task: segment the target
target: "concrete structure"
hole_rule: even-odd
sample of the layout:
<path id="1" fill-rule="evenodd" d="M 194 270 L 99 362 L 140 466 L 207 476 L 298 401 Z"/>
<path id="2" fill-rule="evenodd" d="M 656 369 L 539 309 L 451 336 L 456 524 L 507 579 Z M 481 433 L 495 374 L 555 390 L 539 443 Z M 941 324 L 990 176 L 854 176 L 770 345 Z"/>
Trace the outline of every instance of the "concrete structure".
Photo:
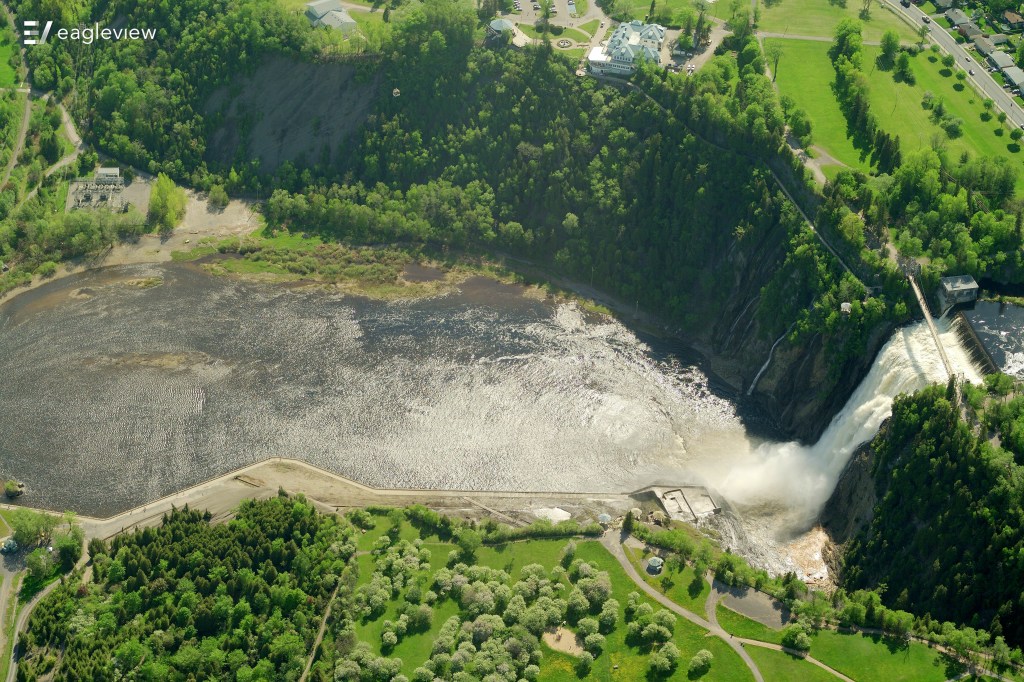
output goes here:
<path id="1" fill-rule="evenodd" d="M 1003 69 L 1003 73 L 1006 80 L 1013 86 L 1018 88 L 1024 85 L 1024 70 L 1016 66 L 1011 66 Z"/>
<path id="2" fill-rule="evenodd" d="M 341 31 L 345 36 L 357 29 L 357 24 L 343 7 L 340 0 L 316 0 L 306 4 L 305 15 L 313 27 L 326 27 Z"/>
<path id="3" fill-rule="evenodd" d="M 943 304 L 943 309 L 955 304 L 972 302 L 978 299 L 979 287 L 972 276 L 966 275 L 940 278 L 939 297 Z"/>
<path id="4" fill-rule="evenodd" d="M 662 64 L 660 52 L 664 44 L 666 28 L 657 24 L 645 24 L 637 20 L 618 25 L 605 45 L 593 48 L 587 57 L 592 72 L 600 74 L 632 75 L 642 60 L 658 65 Z"/>
<path id="5" fill-rule="evenodd" d="M 1004 70 L 1014 66 L 1014 59 L 1008 54 L 999 50 L 988 53 L 988 62 L 994 67 L 1000 70 Z"/>
<path id="6" fill-rule="evenodd" d="M 653 486 L 642 491 L 637 491 L 653 494 L 670 519 L 694 524 L 704 517 L 715 514 L 720 513 L 721 509 L 713 499 L 707 489 L 702 486 L 683 485 L 685 486 L 671 488 L 658 486 Z"/>
<path id="7" fill-rule="evenodd" d="M 969 18 L 961 9 L 953 9 L 948 11 L 944 15 L 953 27 L 957 27 L 970 22 Z"/>

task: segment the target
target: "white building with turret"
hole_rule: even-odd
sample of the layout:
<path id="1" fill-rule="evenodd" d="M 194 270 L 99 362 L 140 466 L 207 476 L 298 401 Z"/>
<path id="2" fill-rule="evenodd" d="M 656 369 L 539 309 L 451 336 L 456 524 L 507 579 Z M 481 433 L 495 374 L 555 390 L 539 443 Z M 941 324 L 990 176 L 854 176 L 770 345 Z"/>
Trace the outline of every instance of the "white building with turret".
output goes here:
<path id="1" fill-rule="evenodd" d="M 657 65 L 661 64 L 660 50 L 664 44 L 666 28 L 657 24 L 646 24 L 638 20 L 634 20 L 619 25 L 604 45 L 593 48 L 588 57 L 591 71 L 598 74 L 630 75 L 634 73 L 640 61 L 647 61 Z"/>

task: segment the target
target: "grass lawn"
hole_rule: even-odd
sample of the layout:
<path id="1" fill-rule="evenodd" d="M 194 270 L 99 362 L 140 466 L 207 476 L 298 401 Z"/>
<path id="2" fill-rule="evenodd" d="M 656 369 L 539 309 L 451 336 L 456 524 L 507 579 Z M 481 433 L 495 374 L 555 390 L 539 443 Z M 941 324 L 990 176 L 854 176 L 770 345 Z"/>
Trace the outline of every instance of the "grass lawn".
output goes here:
<path id="1" fill-rule="evenodd" d="M 643 561 L 654 554 L 639 549 L 633 550 L 627 548 L 627 554 L 639 574 L 653 587 L 664 594 L 674 602 L 700 615 L 705 615 L 705 608 L 706 600 L 710 592 L 710 586 L 704 578 L 698 582 L 694 580 L 695 576 L 694 568 L 687 565 L 681 571 L 670 569 L 666 566 L 663 570 L 661 575 L 655 576 L 649 575 L 644 567 Z M 665 577 L 669 579 L 668 583 L 664 582 Z"/>
<path id="2" fill-rule="evenodd" d="M 3 31 L 0 35 L 0 87 L 10 87 L 16 84 L 17 80 L 17 75 L 14 69 L 10 65 L 8 61 L 16 48 L 14 40 L 9 31 Z"/>
<path id="3" fill-rule="evenodd" d="M 711 671 L 701 679 L 728 682 L 748 681 L 752 677 L 741 659 L 720 639 L 706 636 L 706 631 L 679 617 L 673 640 L 682 652 L 680 667 L 671 679 L 686 679 L 685 664 L 699 649 L 706 648 L 715 655 Z M 539 563 L 549 570 L 558 563 L 567 539 L 514 542 L 498 546 L 483 546 L 477 552 L 477 563 L 508 571 L 513 582 L 517 579 L 524 564 Z M 607 638 L 604 651 L 596 659 L 588 680 L 645 679 L 648 667 L 649 650 L 628 646 L 625 641 L 625 624 L 621 617 L 618 626 Z M 406 636 L 389 655 L 403 659 L 403 673 L 408 675 L 428 658 L 434 638 L 446 619 L 458 613 L 458 605 L 449 599 L 436 605 L 432 626 L 429 632 Z M 577 557 L 597 564 L 609 573 L 613 594 L 623 610 L 629 593 L 638 589 L 610 554 L 596 541 L 577 540 Z M 543 647 L 540 681 L 551 682 L 575 679 L 575 658 Z M 356 623 L 358 637 L 378 652 L 384 620 L 396 618 L 400 600 L 390 602 L 383 616 L 373 621 Z M 431 551 L 431 569 L 420 574 L 425 577 L 445 564 L 449 552 L 453 546 L 447 543 L 425 541 L 424 546 Z M 376 526 L 359 538 L 358 549 L 365 550 L 391 526 L 386 518 L 378 516 Z M 374 556 L 362 554 L 356 557 L 361 582 L 368 580 L 374 571 Z M 415 529 L 403 522 L 400 532 L 401 537 L 418 537 Z M 657 609 L 659 605 L 647 600 Z"/>
<path id="4" fill-rule="evenodd" d="M 374 9 L 370 11 L 360 11 L 354 10 L 349 13 L 353 20 L 356 22 L 361 30 L 371 25 L 380 26 L 384 26 L 383 10 L 379 9 Z"/>
<path id="5" fill-rule="evenodd" d="M 923 12 L 930 15 L 938 13 L 938 11 L 934 4 L 928 0 L 927 0 L 919 5 L 919 9 Z"/>
<path id="6" fill-rule="evenodd" d="M 1024 189 L 1024 156 L 1009 138 L 1009 131 L 993 117 L 987 122 L 982 120 L 983 100 L 968 84 L 958 91 L 955 86 L 961 84 L 952 76 L 943 76 L 941 62 L 928 59 L 935 56 L 927 51 L 910 59 L 917 83 L 912 86 L 895 82 L 888 73 L 875 72 L 871 80 L 871 98 L 872 108 L 882 128 L 892 134 L 899 135 L 903 152 L 930 146 L 933 136 L 938 135 L 947 143 L 950 157 L 956 160 L 964 150 L 975 156 L 1007 157 L 1018 171 L 1018 190 Z M 921 106 L 922 96 L 928 91 L 943 99 L 944 105 L 951 114 L 964 120 L 962 136 L 951 140 L 941 128 L 931 121 L 930 112 Z M 869 55 L 873 63 L 877 48 L 866 48 L 865 57 Z"/>
<path id="7" fill-rule="evenodd" d="M 12 658 L 13 636 L 15 622 L 22 605 L 17 599 L 9 598 L 7 606 L 6 613 L 2 614 L 3 623 L 5 624 L 5 643 L 2 649 L 0 649 L 0 679 L 6 679 L 10 663 Z M 14 576 L 11 588 L 11 595 L 16 594 L 23 574 L 19 573 Z"/>
<path id="8" fill-rule="evenodd" d="M 784 652 L 753 646 L 745 646 L 746 650 L 760 670 L 766 681 L 800 680 L 802 682 L 835 682 L 837 678 L 829 672 L 813 664 Z"/>
<path id="9" fill-rule="evenodd" d="M 575 28 L 565 28 L 561 34 L 556 37 L 559 38 L 566 38 L 578 42 L 586 43 L 589 42 L 591 35 Z"/>
<path id="10" fill-rule="evenodd" d="M 758 640 L 772 643 L 781 644 L 782 632 L 774 630 L 758 622 L 748 618 L 719 603 L 716 612 L 719 624 L 726 631 L 739 637 Z"/>
<path id="11" fill-rule="evenodd" d="M 305 6 L 310 0 L 278 0 L 281 5 L 286 9 L 300 14 L 305 11 Z M 364 5 L 368 7 L 376 6 L 372 0 L 347 0 L 354 4 Z M 376 3 L 379 7 L 384 5 L 381 3 Z"/>
<path id="12" fill-rule="evenodd" d="M 599 27 L 599 20 L 594 20 L 586 23 L 579 26 L 578 28 L 589 35 L 593 36 Z"/>
<path id="13" fill-rule="evenodd" d="M 534 39 L 541 39 L 542 35 L 533 24 L 525 23 L 520 23 L 516 25 L 527 36 Z M 551 34 L 549 34 L 547 38 L 551 39 Z"/>
<path id="14" fill-rule="evenodd" d="M 839 173 L 843 168 L 842 166 L 830 164 L 821 166 L 821 170 L 829 181 L 834 181 Z"/>
<path id="15" fill-rule="evenodd" d="M 1024 155 L 1010 142 L 1009 131 L 994 118 L 982 121 L 983 101 L 968 85 L 957 91 L 955 86 L 960 84 L 953 75 L 943 76 L 941 63 L 930 51 L 910 58 L 916 80 L 914 86 L 895 82 L 890 73 L 873 68 L 878 47 L 865 46 L 864 51 L 864 69 L 869 78 L 872 109 L 883 129 L 899 137 L 903 153 L 930 146 L 934 136 L 944 141 L 951 157 L 956 158 L 965 150 L 976 156 L 1002 156 L 1008 158 L 1019 171 L 1024 171 Z M 783 56 L 779 64 L 777 84 L 781 93 L 790 95 L 812 120 L 814 142 L 834 157 L 854 167 L 868 171 L 868 161 L 846 136 L 846 122 L 829 86 L 835 74 L 827 55 L 828 43 L 793 40 L 772 40 L 783 47 Z M 952 139 L 930 119 L 930 111 L 920 106 L 925 91 L 941 97 L 947 110 L 964 121 L 961 137 Z M 1018 189 L 1024 189 L 1024 172 L 1019 172 Z"/>
<path id="16" fill-rule="evenodd" d="M 834 78 L 834 71 L 827 54 L 829 43 L 786 39 L 768 39 L 765 44 L 779 44 L 783 51 L 777 73 L 776 84 L 781 94 L 791 96 L 800 108 L 806 111 L 812 122 L 813 143 L 821 147 L 833 157 L 853 167 L 870 172 L 869 160 L 856 149 L 848 137 L 846 120 L 832 91 L 831 84 Z"/>
<path id="17" fill-rule="evenodd" d="M 557 50 L 556 54 L 561 55 L 575 64 L 580 60 L 587 51 L 587 48 L 583 47 L 578 47 L 576 48 L 571 48 L 563 50 Z"/>
<path id="18" fill-rule="evenodd" d="M 837 24 L 844 18 L 858 19 L 861 2 L 848 2 L 844 8 L 822 0 L 783 0 L 773 7 L 761 6 L 762 16 L 757 28 L 761 31 L 795 35 L 832 37 Z M 916 41 L 916 32 L 912 27 L 884 5 L 877 2 L 872 6 L 870 20 L 863 22 L 863 37 L 865 41 L 878 41 L 884 32 L 891 29 L 896 31 L 906 41 Z"/>
<path id="19" fill-rule="evenodd" d="M 919 642 L 903 646 L 891 645 L 880 637 L 860 634 L 842 634 L 832 631 L 820 631 L 812 636 L 811 656 L 860 682 L 942 682 L 961 673 L 961 669 L 936 651 Z"/>
<path id="20" fill-rule="evenodd" d="M 588 0 L 576 0 L 574 4 L 575 4 L 576 8 L 576 16 L 584 16 L 587 12 L 589 8 Z"/>

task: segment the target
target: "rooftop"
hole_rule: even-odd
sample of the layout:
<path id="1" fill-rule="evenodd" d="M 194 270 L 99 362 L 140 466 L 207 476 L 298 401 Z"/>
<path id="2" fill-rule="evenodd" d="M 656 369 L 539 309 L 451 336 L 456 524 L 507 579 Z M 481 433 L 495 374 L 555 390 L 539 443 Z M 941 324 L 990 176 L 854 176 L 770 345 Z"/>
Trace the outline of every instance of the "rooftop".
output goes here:
<path id="1" fill-rule="evenodd" d="M 972 276 L 968 275 L 960 275 L 956 276 L 943 277 L 940 281 L 942 288 L 947 291 L 970 290 L 978 288 L 978 285 Z"/>

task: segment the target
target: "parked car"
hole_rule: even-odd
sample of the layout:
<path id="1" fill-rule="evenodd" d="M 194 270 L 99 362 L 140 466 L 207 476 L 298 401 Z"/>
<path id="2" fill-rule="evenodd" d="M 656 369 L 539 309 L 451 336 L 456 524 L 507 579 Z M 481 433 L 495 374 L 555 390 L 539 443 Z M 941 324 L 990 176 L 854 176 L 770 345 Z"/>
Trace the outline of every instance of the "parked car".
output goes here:
<path id="1" fill-rule="evenodd" d="M 922 21 L 925 23 L 931 23 L 931 20 L 929 16 L 924 16 L 923 18 L 922 16 Z"/>

